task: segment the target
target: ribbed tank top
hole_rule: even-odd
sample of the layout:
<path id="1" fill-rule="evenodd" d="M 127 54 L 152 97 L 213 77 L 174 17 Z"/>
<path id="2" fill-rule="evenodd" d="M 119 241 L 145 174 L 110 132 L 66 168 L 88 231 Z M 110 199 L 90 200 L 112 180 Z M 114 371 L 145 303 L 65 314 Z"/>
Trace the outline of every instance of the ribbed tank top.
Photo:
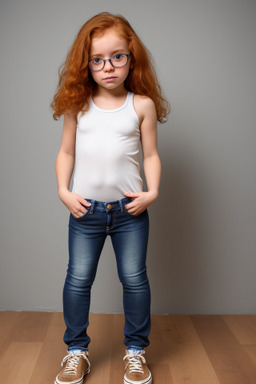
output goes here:
<path id="1" fill-rule="evenodd" d="M 72 191 L 83 197 L 103 201 L 114 201 L 123 198 L 125 192 L 138 192 L 142 191 L 142 179 L 140 175 L 140 169 L 138 157 L 139 153 L 140 138 L 139 119 L 135 111 L 133 104 L 133 93 L 128 92 L 125 103 L 120 108 L 112 110 L 104 110 L 96 106 L 91 98 L 90 101 L 89 110 L 82 116 L 80 111 L 77 117 L 76 142 L 75 161 Z"/>

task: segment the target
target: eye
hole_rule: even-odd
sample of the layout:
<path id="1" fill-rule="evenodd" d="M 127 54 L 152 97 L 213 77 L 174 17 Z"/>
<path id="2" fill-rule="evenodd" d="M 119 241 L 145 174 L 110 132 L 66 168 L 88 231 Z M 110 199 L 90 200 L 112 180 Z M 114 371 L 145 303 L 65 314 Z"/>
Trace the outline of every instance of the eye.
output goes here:
<path id="1" fill-rule="evenodd" d="M 98 57 L 94 58 L 90 61 L 94 64 L 96 64 L 96 65 L 101 63 L 102 61 L 102 59 L 100 58 L 96 58 Z"/>
<path id="2" fill-rule="evenodd" d="M 113 55 L 113 59 L 117 61 L 122 60 L 123 56 L 123 54 L 122 54 L 116 53 L 118 54 Z"/>

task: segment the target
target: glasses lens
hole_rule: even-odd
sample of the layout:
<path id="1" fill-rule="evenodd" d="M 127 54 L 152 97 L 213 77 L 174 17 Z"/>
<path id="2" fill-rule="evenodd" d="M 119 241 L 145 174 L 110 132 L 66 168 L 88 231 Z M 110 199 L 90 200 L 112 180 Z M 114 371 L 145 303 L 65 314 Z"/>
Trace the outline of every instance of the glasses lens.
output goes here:
<path id="1" fill-rule="evenodd" d="M 103 59 L 99 58 L 95 58 L 93 59 L 89 62 L 90 69 L 91 68 L 93 70 L 101 70 L 103 66 Z"/>
<path id="2" fill-rule="evenodd" d="M 122 54 L 115 54 L 111 59 L 112 64 L 116 67 L 120 67 L 125 66 L 128 60 L 128 57 L 126 55 Z"/>

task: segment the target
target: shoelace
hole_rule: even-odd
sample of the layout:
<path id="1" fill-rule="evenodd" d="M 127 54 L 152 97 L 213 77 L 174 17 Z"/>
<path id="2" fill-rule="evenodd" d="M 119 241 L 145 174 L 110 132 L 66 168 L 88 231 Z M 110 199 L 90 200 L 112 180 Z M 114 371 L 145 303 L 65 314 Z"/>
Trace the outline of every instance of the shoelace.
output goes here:
<path id="1" fill-rule="evenodd" d="M 87 361 L 88 365 L 88 371 L 90 368 L 90 363 L 85 353 L 81 352 L 73 353 L 74 352 L 69 352 L 68 355 L 65 356 L 61 364 L 62 368 L 64 364 L 67 360 L 67 363 L 64 372 L 69 375 L 76 374 L 80 358 L 82 357 L 83 358 Z"/>
<path id="2" fill-rule="evenodd" d="M 145 353 L 145 351 L 143 351 L 136 355 L 126 354 L 123 360 L 128 360 L 127 365 L 126 363 L 125 370 L 126 370 L 129 365 L 129 372 L 132 373 L 141 373 L 143 374 L 144 372 L 142 363 L 144 363 L 145 365 L 146 361 L 145 358 L 141 355 Z"/>

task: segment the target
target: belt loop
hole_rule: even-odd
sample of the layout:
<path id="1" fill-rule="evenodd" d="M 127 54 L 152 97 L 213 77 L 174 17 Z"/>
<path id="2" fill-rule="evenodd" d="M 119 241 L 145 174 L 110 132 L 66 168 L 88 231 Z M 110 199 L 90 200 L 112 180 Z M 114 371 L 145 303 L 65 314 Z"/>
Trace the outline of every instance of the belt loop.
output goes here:
<path id="1" fill-rule="evenodd" d="M 91 200 L 90 214 L 93 214 L 94 212 L 95 200 Z"/>
<path id="2" fill-rule="evenodd" d="M 123 212 L 123 202 L 121 198 L 119 201 L 119 203 L 121 212 Z"/>

